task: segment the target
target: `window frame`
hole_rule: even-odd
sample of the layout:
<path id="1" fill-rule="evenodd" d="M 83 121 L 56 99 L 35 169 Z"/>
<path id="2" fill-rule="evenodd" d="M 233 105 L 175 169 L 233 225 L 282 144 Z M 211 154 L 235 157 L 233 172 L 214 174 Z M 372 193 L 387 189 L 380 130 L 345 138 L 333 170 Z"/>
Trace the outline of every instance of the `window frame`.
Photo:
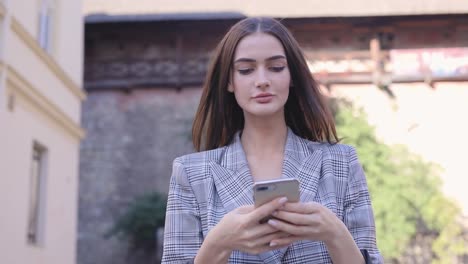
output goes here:
<path id="1" fill-rule="evenodd" d="M 56 12 L 55 13 L 56 5 L 55 0 L 39 0 L 38 25 L 38 32 L 37 39 L 39 46 L 47 52 L 52 53 L 54 46 L 54 36 L 55 32 L 54 28 Z"/>
<path id="2" fill-rule="evenodd" d="M 44 245 L 45 223 L 45 213 L 46 205 L 45 207 L 46 189 L 47 174 L 48 152 L 46 147 L 34 140 L 32 147 L 31 156 L 31 164 L 29 177 L 28 204 L 28 213 L 26 235 L 27 244 L 39 246 Z"/>

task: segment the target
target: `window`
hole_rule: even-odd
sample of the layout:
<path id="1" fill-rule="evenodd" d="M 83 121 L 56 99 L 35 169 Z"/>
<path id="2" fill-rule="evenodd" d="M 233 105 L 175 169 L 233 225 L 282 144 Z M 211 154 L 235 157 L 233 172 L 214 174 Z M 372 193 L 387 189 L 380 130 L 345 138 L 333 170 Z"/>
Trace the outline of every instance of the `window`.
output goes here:
<path id="1" fill-rule="evenodd" d="M 54 0 L 40 0 L 39 11 L 39 17 L 38 26 L 39 24 L 38 33 L 38 41 L 40 46 L 45 50 L 50 53 L 52 49 L 53 32 L 54 12 Z"/>
<path id="2" fill-rule="evenodd" d="M 45 202 L 45 190 L 46 172 L 47 152 L 46 148 L 35 142 L 34 141 L 33 146 L 31 168 L 29 186 L 29 205 L 28 220 L 27 241 L 31 244 L 40 244 L 43 239 L 44 211 L 45 207 L 44 200 Z"/>

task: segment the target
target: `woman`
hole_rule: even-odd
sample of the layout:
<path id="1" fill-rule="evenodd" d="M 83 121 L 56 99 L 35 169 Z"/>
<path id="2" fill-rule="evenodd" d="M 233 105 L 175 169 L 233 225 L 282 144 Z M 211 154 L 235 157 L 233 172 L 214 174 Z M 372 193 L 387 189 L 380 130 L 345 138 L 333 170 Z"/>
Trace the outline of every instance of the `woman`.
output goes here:
<path id="1" fill-rule="evenodd" d="M 365 177 L 353 147 L 339 144 L 333 121 L 320 93 L 318 86 L 311 75 L 299 46 L 287 29 L 276 20 L 267 18 L 247 18 L 234 25 L 219 44 L 208 72 L 199 107 L 194 121 L 192 133 L 195 149 L 204 151 L 177 158 L 174 162 L 168 198 L 164 242 L 163 263 L 363 263 L 381 263 L 382 259 L 376 246 L 374 219 Z M 257 208 L 253 206 L 253 193 L 252 186 L 254 182 L 288 177 L 298 179 L 300 183 L 300 203 L 289 203 L 285 197 L 278 198 Z M 263 224 L 259 220 L 271 215 L 276 217 Z"/>

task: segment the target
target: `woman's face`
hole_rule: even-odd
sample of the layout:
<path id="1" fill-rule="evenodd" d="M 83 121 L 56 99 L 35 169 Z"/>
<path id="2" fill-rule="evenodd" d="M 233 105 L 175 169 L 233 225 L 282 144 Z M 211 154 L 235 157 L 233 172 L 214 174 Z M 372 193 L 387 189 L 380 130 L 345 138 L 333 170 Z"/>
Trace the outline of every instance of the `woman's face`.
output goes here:
<path id="1" fill-rule="evenodd" d="M 234 60 L 232 76 L 232 81 L 228 87 L 229 91 L 234 93 L 237 102 L 244 112 L 245 116 L 267 117 L 284 114 L 284 106 L 287 100 L 289 92 L 290 80 L 291 79 L 285 53 L 282 45 L 278 39 L 271 35 L 263 33 L 255 33 L 245 37 L 239 42 L 234 56 Z"/>

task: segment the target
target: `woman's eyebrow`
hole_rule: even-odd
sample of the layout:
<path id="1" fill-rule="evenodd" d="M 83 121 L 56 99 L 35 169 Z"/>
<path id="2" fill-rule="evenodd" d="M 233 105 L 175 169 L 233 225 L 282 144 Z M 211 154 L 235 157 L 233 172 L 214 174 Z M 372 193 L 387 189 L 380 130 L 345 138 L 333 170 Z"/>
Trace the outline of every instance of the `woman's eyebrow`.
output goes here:
<path id="1" fill-rule="evenodd" d="M 283 55 L 274 55 L 276 56 L 272 56 L 264 60 L 266 61 L 270 61 L 280 59 L 285 59 L 287 58 Z M 240 58 L 234 61 L 236 62 L 233 63 L 244 62 L 256 62 L 256 60 L 255 59 L 247 58 Z"/>

